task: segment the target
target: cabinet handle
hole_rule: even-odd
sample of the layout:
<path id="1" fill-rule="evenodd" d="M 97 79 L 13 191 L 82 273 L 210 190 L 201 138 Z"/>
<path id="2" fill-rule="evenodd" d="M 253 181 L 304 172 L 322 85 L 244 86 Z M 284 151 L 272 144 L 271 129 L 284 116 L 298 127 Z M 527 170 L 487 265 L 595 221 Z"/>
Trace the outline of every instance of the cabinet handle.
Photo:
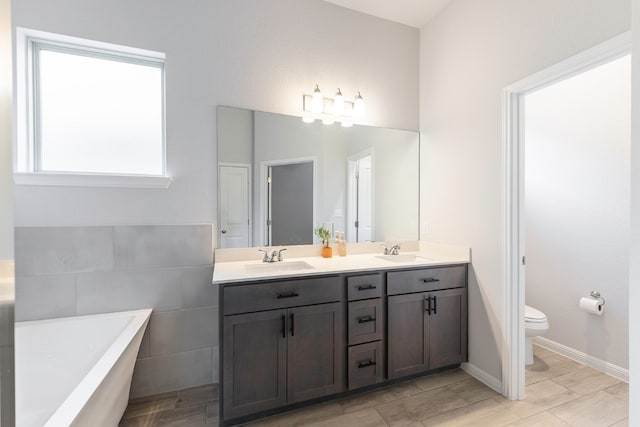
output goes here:
<path id="1" fill-rule="evenodd" d="M 280 299 L 297 297 L 300 295 L 296 292 L 289 292 L 287 293 L 283 293 L 277 294 L 277 299 Z"/>
<path id="2" fill-rule="evenodd" d="M 283 339 L 284 338 L 286 338 L 286 316 L 283 314 L 281 317 L 282 324 L 282 328 L 281 330 Z"/>
<path id="3" fill-rule="evenodd" d="M 363 368 L 371 366 L 376 365 L 376 362 L 372 360 L 367 360 L 369 361 L 362 362 L 358 362 L 358 368 Z"/>
<path id="4" fill-rule="evenodd" d="M 424 302 L 426 307 L 425 310 L 429 316 L 430 314 L 431 316 L 431 310 L 432 312 L 431 305 L 431 297 L 427 297 L 429 298 L 425 298 Z"/>
<path id="5" fill-rule="evenodd" d="M 294 336 L 294 313 L 291 313 L 290 316 L 290 320 L 291 326 L 290 330 L 291 332 L 291 336 Z"/>
<path id="6" fill-rule="evenodd" d="M 437 314 L 437 297 L 435 296 L 433 296 L 433 313 L 434 315 Z"/>
<path id="7" fill-rule="evenodd" d="M 356 288 L 360 291 L 365 290 L 377 289 L 376 288 L 376 286 L 369 284 L 365 284 L 367 285 L 361 285 Z"/>
<path id="8" fill-rule="evenodd" d="M 431 278 L 424 278 L 420 280 L 424 283 L 432 283 L 439 282 L 439 279 Z"/>
<path id="9" fill-rule="evenodd" d="M 376 318 L 372 316 L 365 316 L 358 318 L 358 323 L 363 323 L 372 322 L 376 320 Z"/>

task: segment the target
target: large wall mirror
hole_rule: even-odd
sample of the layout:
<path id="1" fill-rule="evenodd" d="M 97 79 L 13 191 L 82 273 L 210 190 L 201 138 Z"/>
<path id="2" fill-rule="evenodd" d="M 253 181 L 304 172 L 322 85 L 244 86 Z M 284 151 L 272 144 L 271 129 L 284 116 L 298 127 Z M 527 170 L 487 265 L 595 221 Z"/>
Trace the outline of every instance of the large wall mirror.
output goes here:
<path id="1" fill-rule="evenodd" d="M 332 230 L 344 232 L 348 242 L 418 240 L 419 174 L 419 136 L 417 132 L 357 125 L 345 128 L 339 124 L 325 125 L 320 122 L 304 123 L 299 117 L 219 106 L 217 111 L 218 137 L 218 246 L 222 248 L 310 244 L 317 243 L 313 233 L 314 226 L 324 225 Z"/>

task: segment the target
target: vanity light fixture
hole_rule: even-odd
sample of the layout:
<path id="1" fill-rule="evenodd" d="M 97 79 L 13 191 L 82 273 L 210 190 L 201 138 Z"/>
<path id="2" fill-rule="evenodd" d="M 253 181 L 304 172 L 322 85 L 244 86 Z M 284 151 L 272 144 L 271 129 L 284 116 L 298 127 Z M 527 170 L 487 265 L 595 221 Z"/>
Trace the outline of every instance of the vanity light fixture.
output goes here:
<path id="1" fill-rule="evenodd" d="M 303 94 L 303 113 L 302 118 L 305 123 L 311 123 L 316 120 L 320 120 L 325 124 L 329 125 L 338 122 L 344 127 L 351 127 L 355 121 L 364 118 L 364 101 L 359 91 L 353 102 L 345 100 L 339 87 L 334 98 L 324 98 L 317 83 L 314 89 L 312 95 Z"/>

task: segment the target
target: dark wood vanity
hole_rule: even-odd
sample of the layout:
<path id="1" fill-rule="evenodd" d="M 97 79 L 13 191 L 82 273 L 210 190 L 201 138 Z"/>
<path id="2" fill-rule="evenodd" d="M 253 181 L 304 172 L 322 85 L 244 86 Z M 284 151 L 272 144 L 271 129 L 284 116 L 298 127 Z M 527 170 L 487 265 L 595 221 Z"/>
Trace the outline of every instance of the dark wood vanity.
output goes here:
<path id="1" fill-rule="evenodd" d="M 385 269 L 378 271 L 351 272 L 316 276 L 271 279 L 220 284 L 220 425 L 231 425 L 293 408 L 384 385 L 407 377 L 424 375 L 457 365 L 467 360 L 467 264 L 441 266 Z"/>

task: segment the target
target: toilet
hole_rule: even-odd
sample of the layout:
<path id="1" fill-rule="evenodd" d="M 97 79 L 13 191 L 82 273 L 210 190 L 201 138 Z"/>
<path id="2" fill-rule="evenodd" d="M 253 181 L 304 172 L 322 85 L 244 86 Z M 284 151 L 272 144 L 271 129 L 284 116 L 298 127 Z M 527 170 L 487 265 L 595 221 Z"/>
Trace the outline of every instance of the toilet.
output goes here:
<path id="1" fill-rule="evenodd" d="M 544 335 L 549 328 L 549 324 L 546 315 L 542 312 L 532 307 L 525 305 L 525 351 L 526 357 L 525 361 L 526 365 L 534 364 L 532 344 L 532 337 Z"/>

